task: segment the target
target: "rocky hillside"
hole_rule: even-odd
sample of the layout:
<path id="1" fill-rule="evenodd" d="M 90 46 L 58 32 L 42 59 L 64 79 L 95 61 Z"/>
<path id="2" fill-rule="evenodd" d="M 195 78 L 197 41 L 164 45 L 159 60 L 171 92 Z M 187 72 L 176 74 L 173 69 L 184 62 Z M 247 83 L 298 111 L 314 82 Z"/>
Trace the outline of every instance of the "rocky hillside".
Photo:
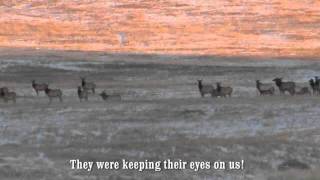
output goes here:
<path id="1" fill-rule="evenodd" d="M 107 0 L 40 0 L 34 1 L 16 0 L 12 1 L 0 0 L 0 47 L 29 47 L 36 48 L 107 51 L 120 52 L 162 53 L 183 54 L 196 54 L 268 56 L 316 57 L 320 55 L 320 1 L 314 0 Z"/>

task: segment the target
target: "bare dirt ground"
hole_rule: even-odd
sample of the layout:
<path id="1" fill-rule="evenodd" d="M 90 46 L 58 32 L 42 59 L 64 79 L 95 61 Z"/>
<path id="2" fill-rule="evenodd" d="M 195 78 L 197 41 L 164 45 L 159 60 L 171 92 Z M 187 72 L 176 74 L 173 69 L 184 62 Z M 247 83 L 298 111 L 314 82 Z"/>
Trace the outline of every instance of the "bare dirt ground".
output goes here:
<path id="1" fill-rule="evenodd" d="M 315 61 L 283 60 L 256 60 L 229 58 L 107 54 L 92 54 L 72 52 L 60 52 L 8 54 L 2 52 L 0 62 L 0 85 L 8 87 L 19 95 L 16 104 L 0 102 L 0 179 L 17 180 L 50 179 L 54 180 L 81 179 L 138 179 L 227 179 L 282 180 L 320 179 L 320 96 L 284 96 L 262 97 L 258 96 L 255 87 L 255 80 L 259 79 L 264 82 L 269 82 L 277 76 L 303 84 L 310 78 L 320 74 L 320 64 Z M 119 160 L 124 158 L 130 160 L 163 160 L 167 159 L 178 160 L 216 161 L 245 160 L 245 170 L 202 170 L 195 172 L 191 170 L 153 172 L 155 171 L 102 171 L 94 170 L 90 172 L 70 169 L 69 159 L 77 159 L 95 161 Z M 98 87 L 97 92 L 104 90 L 110 93 L 120 93 L 124 99 L 119 102 L 103 102 L 98 95 L 90 95 L 88 102 L 80 103 L 77 97 L 76 88 L 80 83 L 80 76 L 85 76 L 90 81 L 94 81 Z M 203 79 L 205 83 L 215 83 L 219 81 L 234 87 L 234 94 L 232 98 L 200 98 L 196 83 L 197 79 Z M 64 99 L 63 103 L 55 102 L 48 104 L 48 98 L 42 93 L 37 97 L 31 86 L 32 79 L 42 82 L 48 82 L 52 88 L 62 88 Z M 280 163 L 291 159 L 295 159 L 310 166 L 308 170 L 291 169 L 284 171 L 277 170 Z"/>

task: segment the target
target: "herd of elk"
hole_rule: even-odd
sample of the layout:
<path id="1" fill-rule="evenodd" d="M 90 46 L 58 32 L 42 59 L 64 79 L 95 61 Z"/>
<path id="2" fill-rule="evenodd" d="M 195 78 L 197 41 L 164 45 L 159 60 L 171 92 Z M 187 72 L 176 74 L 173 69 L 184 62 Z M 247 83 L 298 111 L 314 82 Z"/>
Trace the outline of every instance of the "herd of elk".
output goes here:
<path id="1" fill-rule="evenodd" d="M 274 78 L 272 81 L 274 82 L 276 87 L 278 87 L 279 91 L 281 95 L 285 94 L 286 92 L 293 96 L 294 95 L 310 95 L 312 94 L 308 86 L 298 87 L 295 82 L 291 81 L 283 81 L 282 78 Z M 201 97 L 205 97 L 205 94 L 210 94 L 212 98 L 213 97 L 227 97 L 227 96 L 231 97 L 233 91 L 232 87 L 223 87 L 220 82 L 216 83 L 216 88 L 214 88 L 214 86 L 210 84 L 203 84 L 202 80 L 198 80 L 198 87 Z M 275 95 L 275 88 L 273 83 L 263 83 L 259 80 L 256 80 L 256 88 L 259 93 L 261 96 L 270 95 Z M 317 76 L 313 79 L 310 79 L 309 82 L 310 85 L 314 95 L 320 95 L 320 80 Z"/>
<path id="2" fill-rule="evenodd" d="M 298 88 L 295 82 L 291 81 L 283 81 L 282 78 L 276 78 L 272 80 L 275 84 L 274 86 L 272 83 L 262 83 L 260 80 L 256 80 L 256 88 L 261 96 L 268 95 L 274 95 L 275 93 L 275 86 L 277 86 L 281 95 L 285 94 L 286 92 L 293 96 L 294 95 L 310 95 L 312 94 L 308 87 L 306 86 Z M 233 92 L 233 88 L 228 86 L 222 86 L 221 82 L 217 82 L 216 86 L 209 84 L 204 84 L 202 80 L 198 80 L 197 83 L 198 87 L 201 97 L 205 97 L 208 93 L 212 97 L 231 97 Z M 46 95 L 49 99 L 49 103 L 51 103 L 53 99 L 58 99 L 61 103 L 63 100 L 62 96 L 63 94 L 61 89 L 50 89 L 48 83 L 38 83 L 34 80 L 32 80 L 32 87 L 38 96 L 40 91 L 44 91 Z M 91 93 L 95 94 L 96 84 L 93 82 L 87 82 L 85 78 L 81 76 L 81 83 L 77 90 L 78 97 L 81 103 L 83 100 L 88 101 L 89 94 Z M 6 87 L 2 87 L 0 90 L 0 99 L 2 99 L 6 102 L 11 101 L 15 103 L 17 96 L 15 92 L 11 91 Z M 314 95 L 320 95 L 320 80 L 317 76 L 309 80 L 309 84 L 311 88 Z M 107 94 L 105 90 L 104 90 L 99 94 L 103 100 L 121 100 L 121 96 L 118 94 Z"/>

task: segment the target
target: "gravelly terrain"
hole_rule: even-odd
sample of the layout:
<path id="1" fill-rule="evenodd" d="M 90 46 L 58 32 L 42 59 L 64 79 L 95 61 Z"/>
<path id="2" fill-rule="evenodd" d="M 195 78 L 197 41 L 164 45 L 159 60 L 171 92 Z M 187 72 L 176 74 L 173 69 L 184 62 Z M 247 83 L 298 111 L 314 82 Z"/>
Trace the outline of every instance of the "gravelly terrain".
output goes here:
<path id="1" fill-rule="evenodd" d="M 314 61 L 284 60 L 263 60 L 259 61 L 227 58 L 158 56 L 146 55 L 111 55 L 105 54 L 100 56 L 77 54 L 49 54 L 18 56 L 2 56 L 0 63 L 0 84 L 16 91 L 19 96 L 16 104 L 0 102 L 0 179 L 23 179 L 27 180 L 44 179 L 159 179 L 259 179 L 265 180 L 292 179 L 319 179 L 320 161 L 320 96 L 285 96 L 259 97 L 255 89 L 255 80 L 259 79 L 269 83 L 273 77 L 280 76 L 287 80 L 294 80 L 302 85 L 311 77 L 320 74 L 320 64 Z M 206 161 L 214 161 L 245 160 L 245 167 L 243 171 L 227 170 L 202 170 L 195 172 L 191 170 L 154 172 L 150 171 L 139 172 L 133 171 L 91 171 L 71 170 L 68 160 L 76 158 L 93 161 L 129 159 L 130 160 L 155 160 L 176 159 Z M 90 95 L 88 103 L 80 103 L 76 94 L 76 88 L 80 83 L 80 76 L 85 76 L 90 81 L 96 81 L 98 93 L 105 89 L 108 93 L 121 93 L 123 101 L 103 102 L 98 95 Z M 235 91 L 232 98 L 200 98 L 196 83 L 197 79 L 202 79 L 207 83 L 221 82 L 233 86 Z M 48 105 L 48 100 L 42 92 L 38 98 L 31 87 L 31 79 L 50 83 L 50 87 L 63 89 L 64 103 L 54 102 Z M 277 166 L 288 159 L 296 159 L 310 166 L 310 170 L 295 170 L 279 171 Z"/>

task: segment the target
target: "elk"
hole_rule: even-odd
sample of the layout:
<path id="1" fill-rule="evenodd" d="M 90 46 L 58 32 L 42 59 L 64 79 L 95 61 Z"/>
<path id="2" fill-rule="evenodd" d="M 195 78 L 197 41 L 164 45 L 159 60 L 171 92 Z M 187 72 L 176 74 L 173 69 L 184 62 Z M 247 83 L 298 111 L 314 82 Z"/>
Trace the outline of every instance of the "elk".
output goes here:
<path id="1" fill-rule="evenodd" d="M 81 77 L 81 82 L 82 88 L 88 91 L 89 90 L 91 90 L 93 94 L 95 93 L 96 85 L 94 82 L 87 82 L 85 78 L 83 77 Z"/>
<path id="2" fill-rule="evenodd" d="M 311 79 L 310 78 L 309 83 L 312 89 L 314 95 L 319 95 L 320 93 L 320 80 L 316 75 L 315 79 Z"/>
<path id="3" fill-rule="evenodd" d="M 44 83 L 36 83 L 36 81 L 34 80 L 32 80 L 32 85 L 33 89 L 37 92 L 36 93 L 38 97 L 40 91 L 45 91 L 46 88 L 48 88 L 48 84 Z"/>
<path id="4" fill-rule="evenodd" d="M 53 98 L 58 98 L 60 101 L 61 102 L 63 101 L 62 96 L 62 91 L 59 89 L 49 89 L 48 86 L 45 90 L 45 92 L 49 99 L 49 102 L 50 104 Z"/>
<path id="5" fill-rule="evenodd" d="M 3 94 L 9 92 L 9 89 L 6 87 L 1 87 L 0 90 L 0 96 L 1 96 L 5 95 Z"/>
<path id="6" fill-rule="evenodd" d="M 228 95 L 230 98 L 233 91 L 233 88 L 229 87 L 225 87 L 221 86 L 221 83 L 220 82 L 216 83 L 217 85 L 217 91 L 219 94 L 219 96 L 223 97 L 227 97 Z"/>
<path id="7" fill-rule="evenodd" d="M 198 80 L 198 86 L 201 97 L 203 97 L 207 94 L 211 94 L 212 97 L 213 95 L 214 87 L 211 85 L 207 84 L 203 84 L 202 81 L 203 80 Z"/>
<path id="8" fill-rule="evenodd" d="M 16 96 L 17 96 L 15 92 L 5 91 L 3 92 L 1 92 L 1 98 L 3 98 L 5 102 L 12 101 L 15 103 L 16 103 Z"/>
<path id="9" fill-rule="evenodd" d="M 317 89 L 316 88 L 314 79 L 310 79 L 309 82 L 309 83 L 314 95 L 318 94 L 317 93 Z"/>
<path id="10" fill-rule="evenodd" d="M 295 89 L 296 85 L 295 82 L 290 82 L 292 81 L 287 82 L 283 82 L 282 79 L 283 78 L 277 78 L 273 79 L 273 80 L 278 88 L 279 88 L 280 94 L 285 94 L 286 91 L 290 93 L 289 94 L 293 96 L 294 94 L 295 96 Z"/>
<path id="11" fill-rule="evenodd" d="M 221 96 L 217 89 L 214 88 L 211 93 L 211 97 L 215 98 Z"/>
<path id="12" fill-rule="evenodd" d="M 320 80 L 318 76 L 315 76 L 315 85 L 319 91 L 320 85 Z"/>
<path id="13" fill-rule="evenodd" d="M 80 101 L 81 103 L 83 99 L 86 101 L 88 101 L 88 93 L 86 89 L 84 89 L 80 86 L 78 86 L 78 88 L 77 93 Z"/>
<path id="14" fill-rule="evenodd" d="M 274 95 L 275 89 L 271 84 L 264 84 L 262 83 L 258 80 L 256 80 L 256 87 L 260 94 L 260 95 L 264 96 L 262 95 Z"/>

